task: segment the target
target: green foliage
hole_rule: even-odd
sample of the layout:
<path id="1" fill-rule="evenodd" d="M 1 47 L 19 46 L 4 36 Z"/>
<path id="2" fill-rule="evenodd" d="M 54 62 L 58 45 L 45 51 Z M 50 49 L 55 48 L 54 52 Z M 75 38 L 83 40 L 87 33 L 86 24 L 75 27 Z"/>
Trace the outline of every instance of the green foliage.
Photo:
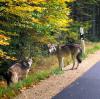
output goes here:
<path id="1" fill-rule="evenodd" d="M 27 17 L 27 12 L 25 16 L 25 12 L 23 12 L 23 17 L 22 14 L 21 16 L 22 12 L 20 9 L 18 10 L 15 8 L 20 6 L 17 5 L 17 2 L 15 2 L 12 0 L 8 0 L 6 1 L 0 1 L 1 8 L 0 11 L 0 27 L 1 25 L 0 30 L 0 34 L 5 34 L 5 35 L 10 37 L 11 38 L 10 43 L 10 45 L 6 47 L 0 47 L 4 50 L 2 51 L 6 51 L 8 55 L 14 56 L 16 57 L 18 51 L 16 50 L 19 50 L 19 47 L 17 46 L 21 45 L 21 42 L 19 42 L 20 33 L 22 32 L 23 34 L 25 30 L 26 31 L 27 24 L 29 24 L 29 21 L 26 22 L 26 18 L 29 19 L 29 17 Z M 6 59 L 8 58 L 3 57 Z"/>
<path id="2" fill-rule="evenodd" d="M 48 42 L 52 42 L 53 43 L 58 41 L 59 39 L 59 35 L 61 35 L 63 30 L 64 31 L 66 31 L 68 30 L 67 26 L 69 26 L 71 21 L 72 21 L 69 17 L 70 11 L 71 11 L 65 2 L 66 1 L 58 0 L 51 0 L 47 1 L 43 0 L 39 0 L 35 1 L 31 0 L 27 1 L 28 0 L 23 1 L 19 0 L 4 0 L 0 1 L 0 27 L 0 34 L 3 35 L 4 35 L 10 38 L 9 45 L 10 46 L 3 46 L 3 44 L 0 48 L 3 51 L 1 52 L 6 52 L 6 55 L 13 57 L 16 57 L 19 61 L 21 58 L 21 60 L 27 57 L 34 55 L 35 57 L 39 55 L 39 54 L 42 55 L 44 47 L 42 47 L 48 43 Z M 7 59 L 6 57 L 2 57 L 2 58 Z M 67 33 L 65 32 L 65 36 Z M 63 39 L 60 40 L 64 41 Z M 67 1 L 70 2 L 70 0 Z"/>
<path id="3" fill-rule="evenodd" d="M 80 24 L 80 26 L 83 26 L 85 31 L 85 35 L 87 39 L 92 40 L 90 39 L 94 39 L 97 38 L 95 39 L 99 38 L 99 32 L 100 30 L 98 29 L 100 25 L 99 19 L 100 15 L 99 12 L 100 14 L 100 1 L 98 0 L 77 0 L 79 1 L 75 0 L 72 4 L 73 5 L 70 5 L 73 10 L 72 11 L 71 16 L 74 20 L 74 23 L 75 25 Z M 74 31 L 74 27 L 70 27 L 73 29 Z M 98 11 L 97 12 L 97 13 L 94 12 Z M 78 28 L 77 28 L 78 30 L 80 29 Z"/>

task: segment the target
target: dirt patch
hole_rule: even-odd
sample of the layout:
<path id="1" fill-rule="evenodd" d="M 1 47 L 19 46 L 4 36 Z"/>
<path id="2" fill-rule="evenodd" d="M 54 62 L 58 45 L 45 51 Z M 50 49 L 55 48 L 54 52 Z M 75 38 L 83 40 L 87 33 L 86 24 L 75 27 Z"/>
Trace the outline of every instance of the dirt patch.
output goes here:
<path id="1" fill-rule="evenodd" d="M 57 94 L 57 93 L 61 92 L 64 88 L 68 86 L 77 79 L 81 76 L 93 66 L 96 62 L 100 61 L 100 51 L 95 52 L 97 53 L 91 54 L 82 62 L 77 70 L 68 70 L 70 69 L 72 65 L 66 66 L 65 70 L 64 68 L 64 73 L 59 75 L 53 75 L 49 78 L 40 82 L 38 85 L 34 85 L 29 89 L 22 91 L 22 93 L 16 97 L 14 98 L 17 99 L 53 99 L 51 98 Z"/>

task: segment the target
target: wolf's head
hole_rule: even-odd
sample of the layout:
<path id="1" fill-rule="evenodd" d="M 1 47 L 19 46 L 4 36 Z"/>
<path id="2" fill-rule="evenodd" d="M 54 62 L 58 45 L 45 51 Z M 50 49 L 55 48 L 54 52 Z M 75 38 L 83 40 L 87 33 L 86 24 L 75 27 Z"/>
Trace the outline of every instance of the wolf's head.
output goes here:
<path id="1" fill-rule="evenodd" d="M 33 62 L 32 57 L 25 57 L 25 59 L 21 61 L 21 64 L 25 67 L 29 67 L 30 68 Z"/>
<path id="2" fill-rule="evenodd" d="M 48 44 L 48 50 L 50 54 L 51 54 L 55 53 L 57 49 L 57 45 L 55 44 Z"/>
<path id="3" fill-rule="evenodd" d="M 29 68 L 30 67 L 32 66 L 32 61 L 33 63 L 32 57 L 28 59 Z"/>

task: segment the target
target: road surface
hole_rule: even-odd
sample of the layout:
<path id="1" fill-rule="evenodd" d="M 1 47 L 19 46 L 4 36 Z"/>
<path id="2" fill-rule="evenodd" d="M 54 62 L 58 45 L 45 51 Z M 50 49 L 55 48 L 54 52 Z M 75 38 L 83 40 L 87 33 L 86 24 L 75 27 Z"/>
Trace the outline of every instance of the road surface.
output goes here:
<path id="1" fill-rule="evenodd" d="M 100 99 L 100 62 L 97 62 L 94 66 L 81 77 L 74 82 L 69 86 L 62 91 L 52 98 L 53 99 Z"/>

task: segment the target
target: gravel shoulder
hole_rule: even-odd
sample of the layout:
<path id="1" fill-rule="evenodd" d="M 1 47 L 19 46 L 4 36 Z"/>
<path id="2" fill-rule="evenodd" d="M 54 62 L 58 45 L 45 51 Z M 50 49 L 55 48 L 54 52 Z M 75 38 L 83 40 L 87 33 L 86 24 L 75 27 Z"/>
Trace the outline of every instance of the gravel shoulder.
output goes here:
<path id="1" fill-rule="evenodd" d="M 15 99 L 53 99 L 51 98 L 60 92 L 66 87 L 70 85 L 72 83 L 77 79 L 80 77 L 87 71 L 95 64 L 96 64 L 96 62 L 100 61 L 100 50 L 98 51 L 93 54 L 88 55 L 88 57 L 84 60 L 83 61 L 80 65 L 78 69 L 73 70 L 69 70 L 69 67 L 70 69 L 72 65 L 66 66 L 64 70 L 64 73 L 62 74 L 57 75 L 53 75 L 47 79 L 41 81 L 38 85 L 34 86 L 29 89 L 27 89 L 23 91 L 21 91 L 23 92 L 14 98 Z"/>

